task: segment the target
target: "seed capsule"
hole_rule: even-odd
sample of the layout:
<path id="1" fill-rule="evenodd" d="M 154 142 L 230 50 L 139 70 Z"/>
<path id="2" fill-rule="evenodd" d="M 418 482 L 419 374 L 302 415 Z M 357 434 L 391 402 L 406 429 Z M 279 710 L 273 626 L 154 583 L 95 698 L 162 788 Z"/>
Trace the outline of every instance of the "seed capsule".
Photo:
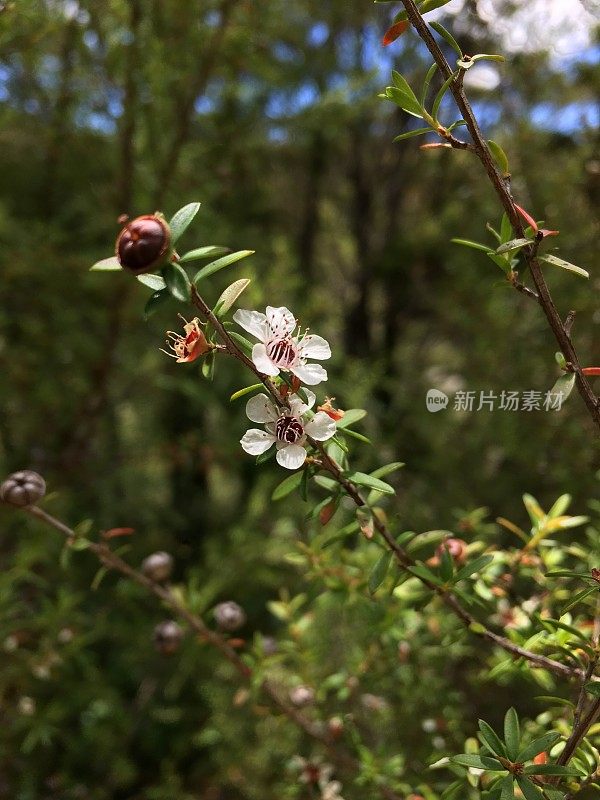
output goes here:
<path id="1" fill-rule="evenodd" d="M 174 620 L 169 620 L 159 623 L 154 630 L 154 643 L 156 648 L 161 654 L 168 655 L 174 654 L 180 647 L 183 636 L 183 632 L 180 626 Z"/>
<path id="2" fill-rule="evenodd" d="M 46 494 L 46 484 L 42 476 L 35 472 L 30 470 L 24 470 L 11 474 L 0 486 L 0 500 L 17 506 L 24 507 L 35 504 Z"/>
<path id="3" fill-rule="evenodd" d="M 216 623 L 221 630 L 230 632 L 238 629 L 244 625 L 246 621 L 246 615 L 244 611 L 238 604 L 233 601 L 227 601 L 217 605 L 214 609 L 213 613 Z"/>
<path id="4" fill-rule="evenodd" d="M 145 558 L 142 563 L 142 572 L 149 578 L 154 581 L 159 583 L 168 580 L 171 575 L 173 568 L 173 559 L 170 554 L 163 551 L 158 551 Z"/>
<path id="5" fill-rule="evenodd" d="M 155 215 L 144 215 L 136 218 L 130 222 L 121 230 L 116 243 L 116 255 L 121 266 L 137 275 L 152 271 L 161 266 L 166 262 L 169 252 L 171 236 L 169 227 L 162 217 Z"/>

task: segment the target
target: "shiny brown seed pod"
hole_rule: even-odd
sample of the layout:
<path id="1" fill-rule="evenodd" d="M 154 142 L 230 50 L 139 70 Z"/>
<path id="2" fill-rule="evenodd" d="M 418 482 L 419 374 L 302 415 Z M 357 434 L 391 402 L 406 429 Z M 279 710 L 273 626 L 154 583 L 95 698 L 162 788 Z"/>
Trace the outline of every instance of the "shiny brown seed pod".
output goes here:
<path id="1" fill-rule="evenodd" d="M 117 237 L 116 246 L 116 256 L 121 266 L 137 275 L 152 271 L 164 265 L 168 258 L 171 238 L 170 228 L 164 219 L 157 215 L 145 215 L 136 218 L 126 224 Z"/>

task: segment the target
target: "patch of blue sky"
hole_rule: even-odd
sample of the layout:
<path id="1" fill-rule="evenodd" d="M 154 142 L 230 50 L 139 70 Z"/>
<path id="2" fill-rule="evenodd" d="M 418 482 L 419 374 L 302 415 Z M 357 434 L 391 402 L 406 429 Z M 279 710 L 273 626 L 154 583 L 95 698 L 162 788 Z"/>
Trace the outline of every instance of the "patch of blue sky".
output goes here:
<path id="1" fill-rule="evenodd" d="M 207 115 L 213 113 L 217 109 L 217 105 L 216 101 L 212 98 L 206 95 L 202 95 L 196 99 L 194 107 L 196 112 L 201 115 Z"/>
<path id="2" fill-rule="evenodd" d="M 318 88 L 312 81 L 307 81 L 294 89 L 286 91 L 278 90 L 272 93 L 267 101 L 265 108 L 265 115 L 271 119 L 277 119 L 294 115 L 317 103 L 320 95 Z"/>
<path id="3" fill-rule="evenodd" d="M 273 125 L 268 127 L 267 133 L 267 137 L 270 142 L 277 143 L 283 143 L 287 142 L 289 138 L 289 134 L 287 130 L 281 126 Z"/>
<path id="4" fill-rule="evenodd" d="M 78 128 L 86 128 L 93 131 L 107 135 L 111 135 L 115 133 L 117 129 L 117 125 L 115 119 L 107 113 L 87 108 L 79 108 L 75 116 L 75 123 Z"/>
<path id="5" fill-rule="evenodd" d="M 284 63 L 302 63 L 304 60 L 304 56 L 302 52 L 295 48 L 284 42 L 279 41 L 272 44 L 272 52 L 277 61 Z"/>
<path id="6" fill-rule="evenodd" d="M 591 101 L 578 101 L 559 107 L 549 102 L 541 103 L 533 108 L 531 114 L 531 120 L 537 127 L 565 134 L 575 133 L 583 128 L 598 128 L 600 124 L 600 110 L 597 104 Z"/>
<path id="7" fill-rule="evenodd" d="M 325 22 L 318 22 L 313 24 L 307 33 L 306 40 L 307 44 L 311 47 L 316 48 L 323 46 L 328 39 L 330 34 L 329 27 Z"/>

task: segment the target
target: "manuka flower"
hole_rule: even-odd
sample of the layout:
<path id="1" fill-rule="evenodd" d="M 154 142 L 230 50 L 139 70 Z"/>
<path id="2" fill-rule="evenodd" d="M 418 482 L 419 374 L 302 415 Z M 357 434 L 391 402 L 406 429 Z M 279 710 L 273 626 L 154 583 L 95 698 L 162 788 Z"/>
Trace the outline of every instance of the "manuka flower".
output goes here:
<path id="1" fill-rule="evenodd" d="M 246 406 L 246 414 L 252 422 L 265 423 L 265 430 L 255 428 L 248 430 L 241 440 L 242 447 L 248 454 L 257 456 L 266 452 L 274 443 L 277 448 L 276 459 L 281 466 L 290 469 L 297 469 L 304 464 L 307 454 L 306 447 L 307 437 L 320 441 L 328 440 L 335 434 L 336 428 L 335 422 L 324 412 L 318 412 L 311 417 L 310 410 L 315 402 L 315 395 L 307 389 L 308 403 L 304 403 L 298 396 L 292 395 L 289 399 L 289 409 L 277 409 L 273 402 L 264 394 L 257 395 L 250 399 Z"/>
<path id="2" fill-rule="evenodd" d="M 167 346 L 172 352 L 163 349 L 162 352 L 177 359 L 177 363 L 188 363 L 194 361 L 200 356 L 208 352 L 211 348 L 200 326 L 198 318 L 195 318 L 190 322 L 181 317 L 184 323 L 184 335 L 171 331 L 167 331 L 167 338 L 166 342 Z"/>
<path id="3" fill-rule="evenodd" d="M 293 314 L 285 307 L 276 308 L 268 306 L 265 314 L 257 311 L 238 309 L 232 317 L 240 326 L 259 340 L 252 349 L 252 359 L 257 369 L 264 375 L 277 376 L 281 370 L 290 372 L 307 385 L 315 385 L 327 379 L 327 372 L 320 364 L 307 364 L 307 359 L 325 360 L 331 357 L 330 346 L 324 338 L 309 333 L 292 335 L 297 323 Z"/>

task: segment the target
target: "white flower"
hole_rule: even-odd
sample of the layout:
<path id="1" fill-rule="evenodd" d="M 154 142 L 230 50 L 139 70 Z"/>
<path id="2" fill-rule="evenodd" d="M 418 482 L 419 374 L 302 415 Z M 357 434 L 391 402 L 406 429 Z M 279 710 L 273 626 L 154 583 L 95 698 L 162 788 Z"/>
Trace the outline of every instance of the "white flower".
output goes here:
<path id="1" fill-rule="evenodd" d="M 257 311 L 238 309 L 233 316 L 234 321 L 260 341 L 252 349 L 252 359 L 257 369 L 264 375 L 275 376 L 282 370 L 291 372 L 307 385 L 315 385 L 328 379 L 326 370 L 319 364 L 307 364 L 307 359 L 325 360 L 331 357 L 330 346 L 324 338 L 312 334 L 292 335 L 297 323 L 293 314 L 285 307 L 276 308 L 268 306 L 265 314 Z"/>
<path id="2" fill-rule="evenodd" d="M 278 409 L 266 394 L 255 395 L 246 404 L 246 414 L 251 421 L 265 424 L 265 430 L 254 428 L 248 430 L 241 440 L 242 448 L 251 455 L 257 456 L 265 452 L 275 443 L 277 448 L 276 458 L 279 464 L 288 469 L 297 469 L 303 465 L 307 455 L 306 446 L 307 437 L 320 441 L 329 440 L 336 432 L 336 423 L 324 412 L 318 412 L 311 417 L 309 413 L 315 402 L 315 394 L 305 389 L 309 403 L 304 403 L 298 396 L 292 395 L 289 399 L 290 409 Z"/>

